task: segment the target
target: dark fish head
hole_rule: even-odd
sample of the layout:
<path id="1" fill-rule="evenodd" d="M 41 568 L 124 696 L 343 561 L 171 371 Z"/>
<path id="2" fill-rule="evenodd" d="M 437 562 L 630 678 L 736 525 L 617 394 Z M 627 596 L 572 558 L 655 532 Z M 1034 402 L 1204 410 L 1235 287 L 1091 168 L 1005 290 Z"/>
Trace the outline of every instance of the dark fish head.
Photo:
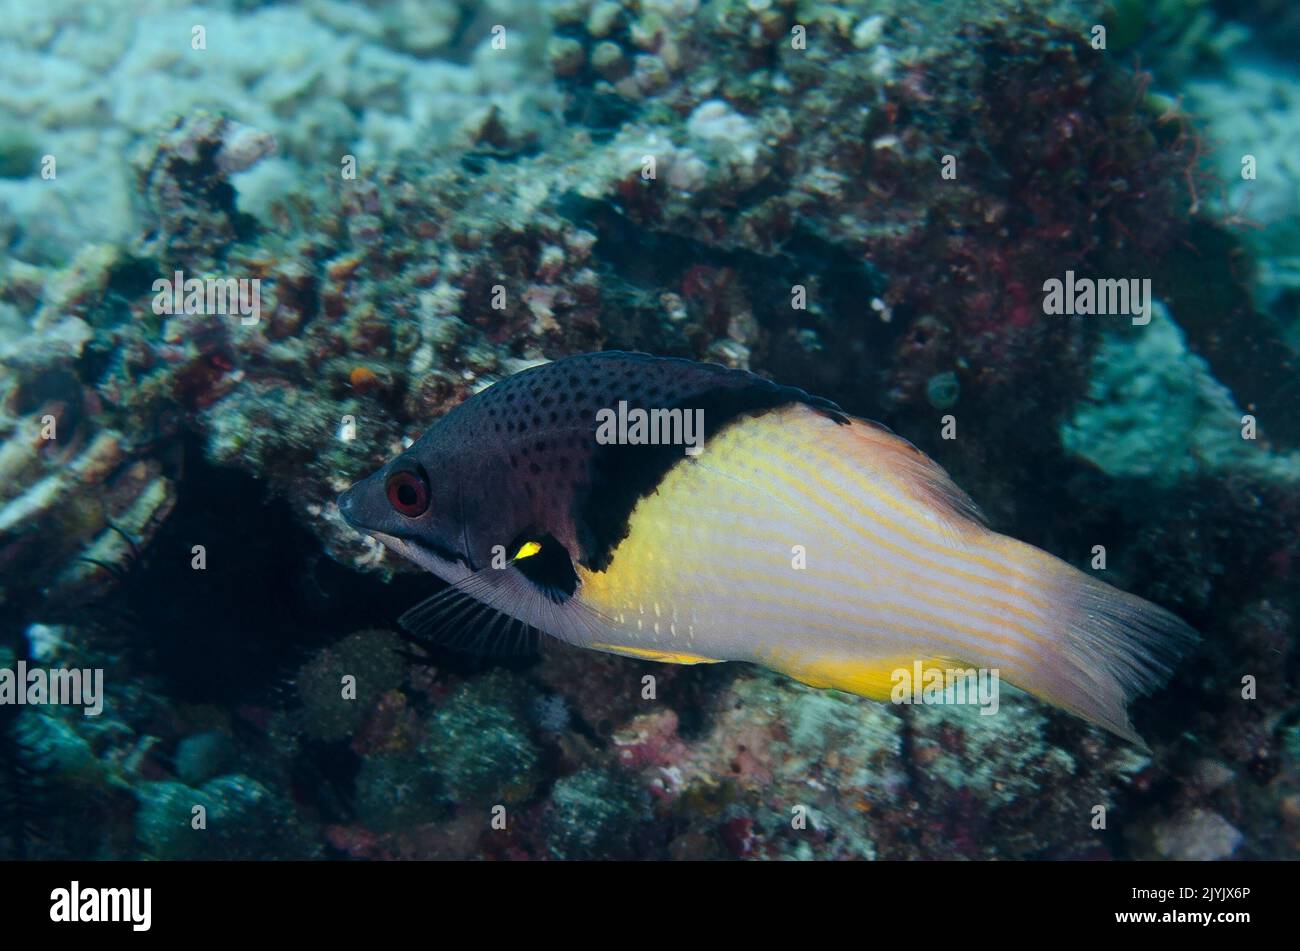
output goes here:
<path id="1" fill-rule="evenodd" d="M 442 577 L 450 579 L 464 573 L 463 568 L 469 561 L 455 475 L 456 457 L 439 452 L 436 427 L 403 453 L 343 493 L 338 500 L 340 514 L 353 527 L 374 536 L 399 554 Z"/>
<path id="2" fill-rule="evenodd" d="M 747 373 L 688 361 L 611 352 L 575 356 L 523 371 L 470 398 L 433 425 L 405 452 L 343 494 L 338 501 L 341 514 L 353 527 L 373 535 L 396 552 L 451 582 L 488 567 L 499 567 L 502 554 L 551 595 L 576 584 L 575 565 L 603 571 L 619 541 L 627 534 L 630 514 L 640 498 L 654 490 L 665 472 L 684 458 L 682 445 L 621 445 L 601 438 L 598 420 L 621 404 L 636 408 L 676 408 L 701 412 L 706 437 L 740 416 L 796 401 L 814 401 L 800 390 L 778 386 Z M 829 413 L 839 413 L 831 404 L 815 401 Z"/>
<path id="3" fill-rule="evenodd" d="M 412 446 L 339 497 L 339 511 L 350 525 L 374 536 L 392 550 L 450 582 L 512 560 L 526 543 L 547 542 L 546 558 L 532 560 L 529 569 L 548 563 L 571 574 L 581 547 L 574 526 L 572 502 L 587 483 L 596 409 L 606 397 L 590 385 L 591 376 L 556 372 L 567 360 L 518 373 L 475 395 L 432 424 Z"/>

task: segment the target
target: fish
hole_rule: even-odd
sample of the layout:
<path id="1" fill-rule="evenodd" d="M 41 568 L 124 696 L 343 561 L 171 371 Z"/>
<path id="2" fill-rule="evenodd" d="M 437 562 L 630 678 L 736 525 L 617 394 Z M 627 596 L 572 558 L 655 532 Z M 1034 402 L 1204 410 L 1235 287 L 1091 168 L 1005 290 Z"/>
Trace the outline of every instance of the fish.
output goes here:
<path id="1" fill-rule="evenodd" d="M 515 625 L 583 648 L 678 665 L 744 661 L 773 669 L 811 686 L 896 702 L 900 671 L 990 670 L 1021 690 L 1141 746 L 1128 716 L 1131 700 L 1161 687 L 1199 635 L 1171 611 L 1098 580 L 1045 551 L 992 530 L 971 498 L 927 455 L 880 423 L 853 416 L 832 402 L 747 371 L 679 358 L 608 350 L 555 360 L 501 379 L 444 414 L 404 451 L 338 497 L 338 512 L 347 523 L 449 585 L 401 617 L 402 626 L 417 636 L 487 618 L 497 632 Z"/>

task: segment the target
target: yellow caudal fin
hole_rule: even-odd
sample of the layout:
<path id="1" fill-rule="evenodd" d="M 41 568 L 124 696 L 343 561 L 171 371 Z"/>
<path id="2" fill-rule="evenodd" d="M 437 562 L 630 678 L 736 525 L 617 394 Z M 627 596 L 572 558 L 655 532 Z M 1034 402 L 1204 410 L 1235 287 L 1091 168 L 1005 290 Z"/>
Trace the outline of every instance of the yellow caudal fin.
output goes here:
<path id="1" fill-rule="evenodd" d="M 1193 628 L 1162 607 L 1097 580 L 1039 549 L 999 535 L 992 544 L 1008 559 L 1039 578 L 1040 592 L 1054 607 L 1053 616 L 1043 632 L 1037 660 L 1006 677 L 1018 687 L 1141 746 L 1146 746 L 1133 729 L 1127 711 L 1129 702 L 1164 685 L 1177 662 L 1199 639 Z"/>

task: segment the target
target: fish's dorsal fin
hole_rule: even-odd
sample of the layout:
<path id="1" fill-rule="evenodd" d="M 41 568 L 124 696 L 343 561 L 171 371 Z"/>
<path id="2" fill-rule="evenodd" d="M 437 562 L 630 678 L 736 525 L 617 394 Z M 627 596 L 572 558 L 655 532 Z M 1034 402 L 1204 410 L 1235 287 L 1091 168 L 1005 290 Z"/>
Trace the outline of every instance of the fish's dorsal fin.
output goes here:
<path id="1" fill-rule="evenodd" d="M 976 503 L 958 486 L 941 466 L 909 441 L 895 433 L 884 424 L 858 417 L 851 417 L 851 431 L 859 438 L 855 441 L 874 458 L 867 458 L 868 464 L 882 474 L 915 501 L 932 508 L 946 525 L 955 530 L 964 527 L 988 528 L 987 519 Z"/>

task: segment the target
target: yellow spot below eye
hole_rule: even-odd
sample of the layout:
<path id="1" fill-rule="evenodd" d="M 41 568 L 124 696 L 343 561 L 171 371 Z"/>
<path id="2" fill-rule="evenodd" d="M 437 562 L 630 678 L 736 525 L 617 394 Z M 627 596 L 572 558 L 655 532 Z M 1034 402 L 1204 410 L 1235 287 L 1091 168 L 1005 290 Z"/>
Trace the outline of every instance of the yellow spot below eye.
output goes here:
<path id="1" fill-rule="evenodd" d="M 514 557 L 514 560 L 521 560 L 536 555 L 541 549 L 541 544 L 535 541 L 529 541 L 522 545 Z"/>

